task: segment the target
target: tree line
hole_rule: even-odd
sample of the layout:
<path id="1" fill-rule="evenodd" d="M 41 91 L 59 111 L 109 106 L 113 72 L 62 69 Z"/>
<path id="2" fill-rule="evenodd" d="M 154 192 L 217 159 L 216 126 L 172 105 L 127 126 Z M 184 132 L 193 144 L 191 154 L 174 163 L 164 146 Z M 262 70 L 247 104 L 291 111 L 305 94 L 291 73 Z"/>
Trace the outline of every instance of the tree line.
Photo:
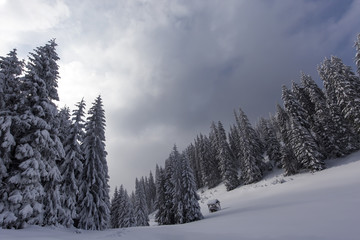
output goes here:
<path id="1" fill-rule="evenodd" d="M 35 48 L 30 54 L 27 62 L 18 59 L 16 49 L 12 50 L 6 57 L 0 57 L 0 207 L 0 224 L 2 228 L 22 228 L 28 225 L 77 227 L 85 229 L 99 230 L 107 228 L 110 216 L 109 181 L 105 147 L 105 116 L 101 96 L 97 97 L 88 112 L 88 116 L 85 122 L 85 103 L 83 99 L 76 104 L 76 108 L 71 114 L 69 108 L 65 107 L 59 110 L 55 103 L 59 98 L 57 90 L 59 75 L 57 62 L 59 58 L 56 52 L 56 40 L 50 40 L 46 45 Z"/>
<path id="2" fill-rule="evenodd" d="M 275 114 L 271 114 L 268 118 L 261 117 L 254 127 L 252 126 L 247 116 L 241 108 L 234 112 L 235 123 L 231 125 L 227 134 L 221 122 L 212 122 L 208 134 L 200 134 L 180 154 L 175 146 L 169 157 L 165 162 L 165 167 L 156 166 L 155 186 L 156 188 L 154 208 L 150 208 L 149 202 L 146 209 L 152 209 L 148 213 L 156 210 L 155 220 L 161 225 L 183 223 L 201 219 L 202 217 L 197 200 L 198 196 L 194 190 L 206 187 L 212 188 L 223 182 L 228 192 L 240 186 L 260 181 L 266 171 L 271 171 L 274 167 L 283 169 L 286 176 L 295 174 L 301 171 L 320 171 L 326 168 L 326 160 L 345 156 L 360 149 L 360 33 L 354 45 L 356 51 L 354 60 L 357 68 L 357 74 L 339 58 L 334 56 L 326 59 L 316 67 L 323 84 L 323 88 L 319 87 L 311 76 L 301 72 L 300 84 L 293 82 L 291 88 L 282 85 L 282 94 L 283 106 L 277 104 Z M 144 183 L 142 189 L 146 192 L 150 183 Z M 112 216 L 117 213 L 115 206 L 112 210 Z M 116 204 L 116 197 L 112 200 L 112 205 Z M 111 227 L 121 227 L 121 225 L 112 224 Z M 189 168 L 183 167 L 188 164 Z M 117 221 L 122 221 L 120 217 Z"/>

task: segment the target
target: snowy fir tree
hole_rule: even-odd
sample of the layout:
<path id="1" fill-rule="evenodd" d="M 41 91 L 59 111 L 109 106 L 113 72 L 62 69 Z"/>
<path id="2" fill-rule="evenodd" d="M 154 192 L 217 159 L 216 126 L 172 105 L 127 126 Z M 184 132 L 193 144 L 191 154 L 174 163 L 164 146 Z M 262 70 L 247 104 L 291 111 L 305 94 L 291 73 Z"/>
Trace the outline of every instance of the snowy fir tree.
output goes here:
<path id="1" fill-rule="evenodd" d="M 223 126 L 221 122 L 219 120 L 217 128 L 217 145 L 217 156 L 216 156 L 219 162 L 219 167 L 221 171 L 222 178 L 226 187 L 227 191 L 233 190 L 234 189 L 239 185 L 238 172 L 236 164 L 236 159 L 232 152 L 231 151 L 230 147 L 227 141 L 226 133 Z"/>
<path id="2" fill-rule="evenodd" d="M 282 141 L 281 152 L 281 163 L 283 170 L 284 168 L 284 173 L 286 176 L 295 174 L 297 173 L 299 168 L 297 158 L 296 158 L 290 143 L 291 135 L 291 127 L 290 118 L 287 112 L 279 105 L 277 105 L 277 108 L 276 119 L 280 128 L 280 132 Z"/>
<path id="3" fill-rule="evenodd" d="M 167 223 L 166 220 L 166 195 L 165 176 L 165 172 L 163 168 L 157 166 L 156 171 L 156 196 L 155 207 L 157 210 L 155 217 L 155 221 L 160 225 L 164 225 Z"/>
<path id="4" fill-rule="evenodd" d="M 60 165 L 60 169 L 63 179 L 60 189 L 61 191 L 61 202 L 64 208 L 64 213 L 60 220 L 61 224 L 65 226 L 72 226 L 75 219 L 78 219 L 79 205 L 78 207 L 79 197 L 79 190 L 80 178 L 83 169 L 84 155 L 80 144 L 83 140 L 84 134 L 84 127 L 85 103 L 83 99 L 76 105 L 76 109 L 73 111 L 72 118 L 72 122 L 69 120 L 69 126 L 64 128 L 67 125 L 65 121 L 61 124 L 63 130 L 67 129 L 67 131 L 63 133 L 63 143 L 65 152 L 65 156 Z"/>
<path id="5" fill-rule="evenodd" d="M 323 80 L 325 96 L 326 96 L 326 102 L 330 112 L 331 117 L 334 123 L 337 128 L 336 144 L 344 155 L 348 154 L 354 151 L 359 148 L 359 145 L 353 129 L 348 120 L 343 114 L 344 112 L 339 105 L 340 101 L 337 94 L 338 90 L 336 88 L 338 87 L 336 82 L 344 81 L 341 67 L 340 70 L 337 65 L 343 65 L 341 64 L 333 64 L 339 62 L 335 57 L 331 59 L 325 59 L 318 68 L 318 71 L 321 79 Z M 336 71 L 340 71 L 339 75 Z M 340 77 L 337 76 L 340 75 Z"/>
<path id="6" fill-rule="evenodd" d="M 181 176 L 181 180 L 180 180 L 182 192 L 181 197 L 182 211 L 182 222 L 178 223 L 186 223 L 195 221 L 200 220 L 203 218 L 198 201 L 200 198 L 196 192 L 196 186 L 194 177 L 193 172 L 190 166 L 189 161 L 184 153 L 180 157 Z"/>
<path id="7" fill-rule="evenodd" d="M 308 169 L 312 171 L 317 171 L 321 170 L 325 168 L 325 164 L 323 161 L 323 157 L 319 151 L 318 145 L 317 145 L 308 129 L 304 127 L 309 125 L 308 124 L 305 111 L 297 100 L 294 96 L 293 93 L 284 86 L 283 87 L 283 94 L 282 96 L 286 110 L 289 112 L 291 125 L 291 134 L 289 140 L 294 153 L 301 167 Z"/>
<path id="8" fill-rule="evenodd" d="M 63 147 L 58 137 L 58 127 L 56 119 L 57 109 L 53 101 L 58 99 L 57 90 L 58 70 L 58 66 L 56 62 L 59 59 L 55 51 L 56 43 L 52 39 L 47 45 L 37 48 L 34 53 L 30 53 L 30 58 L 26 66 L 26 73 L 22 79 L 21 92 L 23 104 L 19 112 L 23 128 L 18 133 L 17 141 L 18 143 L 15 150 L 15 157 L 18 164 L 14 169 L 13 175 L 9 178 L 9 183 L 14 186 L 10 194 L 13 210 L 17 218 L 14 227 L 21 227 L 27 224 L 33 224 L 56 225 L 58 221 L 57 217 L 59 212 L 62 211 L 59 199 L 59 183 L 61 180 L 61 175 L 57 163 L 64 155 Z"/>
<path id="9" fill-rule="evenodd" d="M 355 58 L 354 58 L 356 66 L 357 66 L 357 71 L 359 78 L 360 76 L 360 32 L 357 36 L 357 38 L 355 42 L 354 46 L 356 50 Z"/>
<path id="10" fill-rule="evenodd" d="M 81 228 L 91 230 L 102 230 L 107 229 L 110 215 L 110 205 L 108 180 L 109 180 L 106 158 L 107 153 L 105 150 L 105 116 L 101 96 L 98 96 L 90 109 L 88 113 L 89 115 L 85 124 L 85 137 L 82 145 L 82 149 L 84 152 L 84 158 L 83 171 L 80 180 L 80 199 L 79 226 Z"/>
<path id="11" fill-rule="evenodd" d="M 118 212 L 119 206 L 119 193 L 117 187 L 115 187 L 113 198 L 111 199 L 110 214 L 110 227 L 113 228 L 119 228 L 119 223 L 118 225 L 119 219 L 119 210 Z"/>
<path id="12" fill-rule="evenodd" d="M 242 174 L 242 178 L 245 184 L 250 184 L 260 180 L 262 178 L 263 174 L 261 167 L 263 164 L 263 157 L 261 153 L 261 147 L 260 142 L 245 113 L 239 108 L 239 115 L 235 114 L 237 121 L 238 126 L 241 145 L 242 157 L 241 162 L 242 160 L 241 168 Z"/>
<path id="13" fill-rule="evenodd" d="M 146 201 L 145 191 L 143 183 L 137 179 L 136 178 L 135 189 L 135 202 L 134 211 L 136 222 L 136 226 L 149 226 L 149 222 L 147 206 Z"/>
<path id="14" fill-rule="evenodd" d="M 18 123 L 22 121 L 18 118 L 19 109 L 21 104 L 20 83 L 20 76 L 22 72 L 23 62 L 18 60 L 16 50 L 12 50 L 6 57 L 0 57 L 0 143 L 1 141 L 0 150 L 0 226 L 7 227 L 11 225 L 17 218 L 10 207 L 10 201 L 16 202 L 20 199 L 8 198 L 11 191 L 10 185 L 8 182 L 8 177 L 12 175 L 12 171 L 11 166 L 16 165 L 13 161 L 13 153 L 16 143 L 16 136 L 14 136 L 16 130 L 20 127 Z"/>
<path id="15" fill-rule="evenodd" d="M 340 157 L 344 155 L 344 154 L 336 143 L 337 135 L 340 130 L 333 120 L 331 116 L 330 111 L 326 103 L 326 98 L 323 92 L 309 75 L 302 73 L 301 78 L 301 82 L 305 90 L 309 96 L 311 101 L 314 105 L 313 125 L 310 126 L 313 133 L 314 133 L 315 137 L 320 149 L 319 149 L 325 158 L 329 158 Z"/>

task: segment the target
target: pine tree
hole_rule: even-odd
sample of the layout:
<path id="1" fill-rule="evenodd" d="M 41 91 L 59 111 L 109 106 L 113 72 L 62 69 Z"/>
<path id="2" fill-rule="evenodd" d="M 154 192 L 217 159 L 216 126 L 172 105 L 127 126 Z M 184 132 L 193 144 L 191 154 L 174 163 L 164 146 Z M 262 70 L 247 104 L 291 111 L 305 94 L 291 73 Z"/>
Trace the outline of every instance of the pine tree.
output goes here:
<path id="1" fill-rule="evenodd" d="M 16 133 L 21 121 L 18 116 L 19 108 L 19 104 L 21 104 L 20 83 L 20 76 L 22 72 L 23 62 L 18 60 L 16 50 L 14 49 L 5 57 L 0 57 L 0 143 L 1 141 L 0 150 L 0 226 L 9 227 L 16 221 L 16 217 L 9 204 L 10 200 L 14 205 L 20 200 L 14 197 L 8 199 L 11 188 L 7 177 L 13 175 L 13 168 L 10 167 L 17 164 L 13 162 L 14 157 L 13 153 L 16 143 L 17 134 Z"/>
<path id="2" fill-rule="evenodd" d="M 308 94 L 311 100 L 314 105 L 314 123 L 311 129 L 312 129 L 320 149 L 321 153 L 327 158 L 331 158 L 340 157 L 344 155 L 344 154 L 339 147 L 336 142 L 337 134 L 340 130 L 333 120 L 331 116 L 330 111 L 326 103 L 326 98 L 323 92 L 309 75 L 302 73 L 301 80 L 305 90 Z"/>
<path id="3" fill-rule="evenodd" d="M 169 156 L 169 161 L 173 168 L 173 171 L 170 180 L 172 183 L 173 188 L 167 190 L 170 194 L 172 203 L 172 209 L 170 210 L 173 215 L 173 220 L 172 224 L 179 224 L 184 223 L 183 209 L 182 198 L 183 193 L 182 184 L 182 173 L 181 158 L 180 154 L 177 149 L 176 145 L 174 145 L 173 149 Z"/>
<path id="4" fill-rule="evenodd" d="M 113 228 L 118 228 L 119 226 L 119 210 L 118 212 L 119 206 L 119 193 L 117 187 L 115 187 L 113 198 L 111 199 L 110 214 L 110 227 Z"/>
<path id="5" fill-rule="evenodd" d="M 242 154 L 241 152 L 242 160 L 241 158 L 242 164 L 241 162 L 242 170 L 242 177 L 245 184 L 250 184 L 259 181 L 262 177 L 263 173 L 261 167 L 263 163 L 263 158 L 261 152 L 261 147 L 259 143 L 260 142 L 245 113 L 240 109 L 239 112 L 240 112 L 239 117 L 235 112 L 235 116 L 237 121 L 239 132 L 241 148 Z"/>
<path id="6" fill-rule="evenodd" d="M 83 170 L 84 154 L 81 148 L 81 144 L 84 136 L 84 125 L 85 103 L 83 99 L 75 106 L 78 108 L 73 111 L 72 118 L 72 122 L 70 121 L 69 126 L 64 128 L 67 124 L 65 120 L 61 125 L 64 132 L 61 134 L 63 139 L 62 141 L 64 146 L 65 156 L 60 165 L 60 169 L 63 179 L 60 189 L 61 191 L 61 202 L 64 207 L 64 214 L 60 218 L 61 224 L 68 227 L 73 225 L 75 219 L 78 219 L 79 205 L 78 207 L 79 199 L 79 192 L 80 178 Z"/>
<path id="7" fill-rule="evenodd" d="M 203 219 L 203 215 L 202 215 L 198 201 L 200 198 L 196 192 L 196 186 L 194 176 L 188 160 L 185 154 L 182 154 L 180 157 L 181 176 L 182 192 L 181 196 L 182 210 L 182 222 L 178 223 L 186 223 L 195 221 Z"/>
<path id="8" fill-rule="evenodd" d="M 166 196 L 165 177 L 165 173 L 164 169 L 163 169 L 157 165 L 156 166 L 156 170 L 157 168 L 156 175 L 156 200 L 155 205 L 157 210 L 158 210 L 155 216 L 155 220 L 159 225 L 163 225 L 166 224 Z"/>
<path id="9" fill-rule="evenodd" d="M 280 132 L 283 144 L 282 143 L 281 150 L 281 161 L 282 167 L 284 170 L 284 174 L 285 176 L 297 174 L 299 167 L 298 161 L 295 155 L 291 146 L 291 125 L 290 118 L 287 112 L 279 105 L 277 105 L 277 108 L 276 119 L 280 128 Z"/>
<path id="10" fill-rule="evenodd" d="M 155 206 L 154 206 L 156 198 L 156 190 L 155 181 L 152 172 L 150 171 L 148 180 L 149 196 L 149 201 L 148 203 L 149 207 L 149 211 L 151 214 L 154 210 L 155 212 Z"/>
<path id="11" fill-rule="evenodd" d="M 334 123 L 337 127 L 336 144 L 339 148 L 342 153 L 348 154 L 358 149 L 359 145 L 356 138 L 354 133 L 347 119 L 343 116 L 344 111 L 341 110 L 340 103 L 337 92 L 342 89 L 335 89 L 339 86 L 335 83 L 340 81 L 334 79 L 339 79 L 336 71 L 340 71 L 339 76 L 342 70 L 334 66 L 334 62 L 338 62 L 337 58 L 325 59 L 322 64 L 318 67 L 318 71 L 320 76 L 323 81 L 327 105 L 329 109 L 332 119 Z"/>
<path id="12" fill-rule="evenodd" d="M 236 159 L 231 151 L 230 147 L 227 141 L 226 134 L 226 133 L 221 122 L 219 120 L 217 128 L 217 157 L 220 164 L 219 166 L 220 168 L 222 177 L 227 190 L 228 191 L 235 189 L 239 184 L 237 168 L 236 163 Z"/>
<path id="13" fill-rule="evenodd" d="M 357 67 L 357 71 L 359 78 L 360 76 L 360 32 L 357 36 L 357 40 L 355 42 L 354 46 L 356 50 L 355 59 L 354 58 L 355 62 L 355 63 Z"/>
<path id="14" fill-rule="evenodd" d="M 135 189 L 136 187 L 135 194 L 135 212 L 136 226 L 149 226 L 149 222 L 148 213 L 146 202 L 146 198 L 143 185 L 137 178 L 136 180 Z"/>
<path id="15" fill-rule="evenodd" d="M 15 150 L 15 156 L 17 163 L 14 167 L 14 172 L 9 179 L 9 183 L 17 186 L 10 194 L 11 199 L 17 199 L 17 201 L 13 201 L 13 207 L 17 220 L 13 227 L 19 227 L 29 224 L 58 225 L 57 215 L 62 211 L 59 199 L 59 183 L 61 180 L 61 175 L 57 163 L 64 155 L 63 147 L 58 135 L 58 123 L 56 119 L 57 109 L 53 101 L 58 99 L 57 90 L 58 66 L 56 62 L 59 59 L 55 51 L 56 43 L 52 39 L 47 45 L 37 48 L 34 53 L 30 53 L 30 57 L 27 66 L 27 70 L 21 82 L 22 107 L 19 110 L 22 128 L 18 133 L 18 143 Z"/>
<path id="16" fill-rule="evenodd" d="M 318 171 L 324 169 L 325 165 L 323 161 L 323 157 L 319 151 L 318 147 L 312 136 L 309 131 L 304 127 L 309 124 L 306 120 L 306 114 L 304 110 L 299 103 L 290 90 L 283 86 L 283 94 L 282 96 L 286 110 L 290 113 L 291 133 L 289 140 L 295 156 L 302 167 L 308 169 L 312 171 Z"/>
<path id="17" fill-rule="evenodd" d="M 98 96 L 90 109 L 88 113 L 89 115 L 85 124 L 85 135 L 82 147 L 85 158 L 80 186 L 80 192 L 82 201 L 80 202 L 79 225 L 80 228 L 91 230 L 103 230 L 108 227 L 108 224 L 110 212 L 109 187 L 108 182 L 109 178 L 108 173 L 108 168 L 106 160 L 105 141 L 105 116 L 103 108 L 101 96 Z"/>

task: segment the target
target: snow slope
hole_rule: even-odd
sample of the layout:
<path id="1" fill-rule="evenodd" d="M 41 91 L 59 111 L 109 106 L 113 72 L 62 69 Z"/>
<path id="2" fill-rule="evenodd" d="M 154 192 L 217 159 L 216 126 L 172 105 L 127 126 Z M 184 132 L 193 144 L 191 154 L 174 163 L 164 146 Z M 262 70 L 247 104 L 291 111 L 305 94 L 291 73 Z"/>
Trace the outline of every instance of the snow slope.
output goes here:
<path id="1" fill-rule="evenodd" d="M 115 229 L 99 232 L 70 229 L 31 227 L 21 230 L 0 230 L 0 240 L 20 239 L 53 240 L 63 239 L 68 240 L 116 239 L 135 240 L 157 240 L 161 239 L 178 240 L 182 239 L 227 240 L 235 239 L 248 240 L 266 239 L 287 240 L 295 239 L 302 240 L 307 239 L 316 240 L 323 239 L 329 240 L 333 239 L 350 240 L 360 239 L 360 151 L 345 158 L 332 160 L 327 162 L 328 169 L 315 173 L 305 173 L 289 177 L 283 177 L 280 171 L 272 172 L 261 182 L 236 189 L 227 193 L 223 184 L 216 188 L 201 191 L 201 208 L 206 219 L 192 223 L 172 226 L 160 226 L 140 227 L 124 229 Z M 206 201 L 217 197 L 221 202 L 222 210 L 211 214 L 207 212 Z"/>

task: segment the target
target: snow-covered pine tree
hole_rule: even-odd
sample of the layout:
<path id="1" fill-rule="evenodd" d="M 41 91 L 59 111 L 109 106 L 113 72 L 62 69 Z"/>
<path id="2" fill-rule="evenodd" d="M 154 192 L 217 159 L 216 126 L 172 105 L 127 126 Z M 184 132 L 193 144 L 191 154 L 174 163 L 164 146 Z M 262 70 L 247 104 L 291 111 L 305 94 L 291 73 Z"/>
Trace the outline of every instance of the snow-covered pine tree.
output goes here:
<path id="1" fill-rule="evenodd" d="M 323 161 L 323 157 L 319 150 L 318 146 L 309 131 L 304 127 L 308 124 L 306 120 L 306 115 L 304 110 L 291 91 L 286 88 L 286 86 L 283 86 L 282 94 L 282 98 L 284 102 L 284 106 L 290 115 L 291 130 L 290 141 L 291 147 L 301 167 L 308 169 L 312 171 L 317 171 L 322 170 L 326 167 Z"/>
<path id="2" fill-rule="evenodd" d="M 186 223 L 195 221 L 199 220 L 203 218 L 198 201 L 200 198 L 196 192 L 196 186 L 194 177 L 193 172 L 190 166 L 189 160 L 187 159 L 186 154 L 181 154 L 180 159 L 181 177 L 181 181 L 182 187 L 181 185 L 182 193 L 181 197 L 182 209 L 182 222 L 179 223 Z"/>
<path id="3" fill-rule="evenodd" d="M 226 187 L 227 191 L 229 191 L 235 189 L 239 184 L 238 173 L 236 163 L 236 159 L 232 152 L 231 151 L 230 147 L 227 141 L 226 133 L 221 121 L 218 121 L 217 130 L 217 158 L 219 162 L 219 167 L 221 171 L 222 178 Z"/>
<path id="4" fill-rule="evenodd" d="M 124 188 L 123 195 L 119 210 L 121 209 L 123 211 L 119 212 L 119 227 L 121 228 L 125 228 L 135 226 L 134 210 L 132 204 L 131 204 L 129 196 L 126 190 Z"/>
<path id="5" fill-rule="evenodd" d="M 241 154 L 242 154 L 242 150 L 241 149 L 239 132 L 237 129 L 236 125 L 232 125 L 231 127 L 230 125 L 230 131 L 228 135 L 229 143 L 229 145 L 234 156 L 236 160 L 236 166 L 238 170 L 241 169 L 242 169 L 240 165 L 240 159 L 242 159 L 243 158 Z"/>
<path id="6" fill-rule="evenodd" d="M 261 165 L 263 165 L 263 157 L 261 153 L 261 147 L 259 144 L 259 140 L 247 117 L 243 111 L 239 108 L 239 117 L 235 111 L 235 117 L 237 121 L 237 127 L 239 130 L 239 134 L 242 153 L 241 152 L 242 160 L 241 166 L 243 167 L 242 172 L 242 178 L 245 184 L 250 184 L 258 181 L 262 178 L 263 174 L 261 169 Z"/>
<path id="7" fill-rule="evenodd" d="M 119 196 L 118 198 L 119 193 L 117 187 L 115 187 L 114 194 L 110 202 L 110 227 L 113 228 L 118 228 L 119 217 L 118 208 L 119 210 L 118 202 Z"/>
<path id="8" fill-rule="evenodd" d="M 110 215 L 110 204 L 108 179 L 109 181 L 108 168 L 106 158 L 107 153 L 105 150 L 105 116 L 101 96 L 98 96 L 90 109 L 88 113 L 89 115 L 85 124 L 85 136 L 82 146 L 85 160 L 83 166 L 83 171 L 80 180 L 80 192 L 82 201 L 80 202 L 79 223 L 80 228 L 91 230 L 102 230 L 107 229 Z"/>
<path id="9" fill-rule="evenodd" d="M 260 118 L 259 125 L 257 127 L 261 129 L 264 148 L 267 156 L 268 156 L 270 162 L 268 167 L 272 167 L 272 165 L 275 165 L 280 168 L 281 166 L 281 155 L 280 144 L 276 136 L 276 132 L 272 123 L 270 119 Z"/>
<path id="10" fill-rule="evenodd" d="M 159 225 L 163 225 L 166 224 L 166 196 L 165 177 L 165 172 L 163 168 L 157 166 L 156 164 L 156 198 L 155 205 L 157 210 L 158 210 L 155 216 L 155 220 Z"/>
<path id="11" fill-rule="evenodd" d="M 338 74 L 336 71 L 340 71 L 339 76 L 342 70 L 334 66 L 334 61 L 337 62 L 336 57 L 332 60 L 325 58 L 325 59 L 318 68 L 318 72 L 320 77 L 323 81 L 325 94 L 328 108 L 329 108 L 332 120 L 337 128 L 336 143 L 336 147 L 337 145 L 343 154 L 348 154 L 354 151 L 360 147 L 351 126 L 347 120 L 342 113 L 345 113 L 341 109 L 339 102 L 340 101 L 336 93 L 341 89 L 335 89 L 338 87 L 336 83 L 335 78 L 337 78 Z"/>
<path id="12" fill-rule="evenodd" d="M 355 129 L 358 135 L 360 132 L 360 80 L 358 76 L 352 71 L 350 66 L 346 66 L 341 60 L 342 59 L 332 56 L 330 60 L 330 65 L 326 66 L 331 68 L 326 72 L 331 75 L 327 77 L 333 85 L 333 91 L 334 97 L 341 110 L 343 115 L 352 125 Z M 329 88 L 327 87 L 330 85 L 324 82 L 325 89 L 328 93 Z"/>
<path id="13" fill-rule="evenodd" d="M 168 190 L 170 193 L 172 200 L 172 207 L 171 211 L 174 216 L 174 219 L 173 224 L 179 224 L 184 223 L 183 214 L 182 193 L 183 195 L 182 183 L 182 179 L 181 158 L 180 154 L 178 151 L 176 145 L 174 145 L 173 149 L 169 156 L 169 161 L 173 168 L 173 173 L 170 180 L 172 183 L 173 188 Z"/>
<path id="14" fill-rule="evenodd" d="M 301 78 L 301 82 L 304 87 L 304 89 L 308 94 L 311 100 L 314 105 L 314 116 L 313 114 L 314 123 L 311 129 L 314 134 L 320 149 L 321 153 L 327 158 L 331 158 L 340 157 L 344 155 L 344 154 L 339 147 L 336 142 L 337 134 L 340 130 L 333 120 L 331 116 L 330 111 L 326 103 L 326 98 L 323 91 L 322 91 L 311 77 L 311 76 L 302 73 Z"/>
<path id="15" fill-rule="evenodd" d="M 69 127 L 63 127 L 68 124 L 64 119 L 60 126 L 60 136 L 61 136 L 65 152 L 65 156 L 59 167 L 63 178 L 60 189 L 61 195 L 61 204 L 63 205 L 64 211 L 60 219 L 61 224 L 68 227 L 74 225 L 74 220 L 78 220 L 79 205 L 78 207 L 79 199 L 79 190 L 80 180 L 79 180 L 83 170 L 84 154 L 81 147 L 84 135 L 84 127 L 85 103 L 83 99 L 75 105 L 77 108 L 73 111 L 72 118 L 72 122 L 69 120 Z"/>
<path id="16" fill-rule="evenodd" d="M 359 78 L 360 76 L 360 32 L 357 36 L 357 38 L 355 42 L 354 46 L 356 50 L 356 52 L 354 60 L 357 67 L 357 71 Z"/>
<path id="17" fill-rule="evenodd" d="M 149 211 L 151 213 L 156 210 L 154 205 L 156 197 L 156 190 L 155 181 L 152 172 L 150 171 L 148 180 L 149 196 L 149 204 L 148 202 L 149 208 L 148 207 Z"/>
<path id="18" fill-rule="evenodd" d="M 197 189 L 203 187 L 203 184 L 201 180 L 201 174 L 199 158 L 198 158 L 196 153 L 196 149 L 193 143 L 192 143 L 185 149 L 185 153 L 190 162 L 190 165 L 193 170 L 193 172 Z"/>
<path id="19" fill-rule="evenodd" d="M 0 57 L 0 143 L 1 141 L 0 150 L 0 226 L 5 227 L 11 227 L 12 223 L 16 221 L 16 217 L 10 206 L 9 202 L 14 201 L 15 205 L 18 199 L 14 198 L 8 199 L 12 186 L 8 182 L 8 176 L 13 174 L 11 166 L 16 164 L 12 162 L 14 157 L 13 152 L 16 142 L 16 129 L 18 129 L 20 120 L 18 116 L 19 105 L 21 104 L 20 83 L 20 76 L 22 72 L 23 62 L 18 60 L 16 50 L 14 49 L 5 57 Z"/>
<path id="20" fill-rule="evenodd" d="M 136 226 L 149 226 L 148 210 L 147 209 L 146 198 L 143 185 L 136 177 L 135 188 L 135 212 Z"/>
<path id="21" fill-rule="evenodd" d="M 282 141 L 281 150 L 281 164 L 284 171 L 285 176 L 293 175 L 297 173 L 299 168 L 298 160 L 295 156 L 295 155 L 291 146 L 291 126 L 290 117 L 286 111 L 278 104 L 277 105 L 276 119 L 278 123 Z"/>
<path id="22" fill-rule="evenodd" d="M 55 41 L 51 40 L 44 46 L 36 48 L 34 53 L 30 53 L 29 61 L 26 66 L 27 70 L 22 80 L 21 90 L 23 103 L 21 109 L 19 110 L 22 127 L 19 131 L 18 142 L 15 151 L 15 157 L 18 163 L 13 175 L 10 177 L 9 182 L 18 186 L 10 194 L 12 199 L 20 200 L 13 206 L 17 220 L 14 227 L 21 227 L 27 224 L 58 225 L 58 221 L 57 217 L 61 209 L 59 194 L 59 183 L 61 180 L 61 175 L 56 163 L 64 156 L 64 152 L 62 144 L 58 137 L 58 123 L 56 119 L 57 109 L 54 100 L 58 100 L 57 90 L 58 70 L 58 66 L 56 62 L 59 59 L 55 51 L 56 45 Z"/>
<path id="23" fill-rule="evenodd" d="M 125 224 L 124 223 L 125 218 L 128 211 L 126 204 L 126 201 L 125 190 L 123 186 L 124 185 L 121 185 L 118 191 L 117 198 L 115 201 L 114 211 L 116 212 L 115 216 L 117 216 L 116 219 L 117 222 L 116 223 L 114 226 L 114 228 L 123 228 Z"/>

